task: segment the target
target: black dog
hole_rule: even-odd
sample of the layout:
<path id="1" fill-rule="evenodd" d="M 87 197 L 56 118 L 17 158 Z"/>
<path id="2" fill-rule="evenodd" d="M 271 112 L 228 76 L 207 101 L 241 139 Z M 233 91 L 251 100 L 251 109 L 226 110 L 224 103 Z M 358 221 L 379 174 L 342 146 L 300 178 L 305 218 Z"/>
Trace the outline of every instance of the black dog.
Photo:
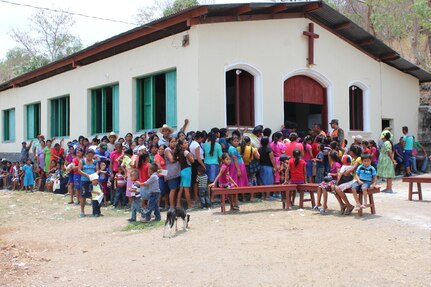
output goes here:
<path id="1" fill-rule="evenodd" d="M 188 223 L 190 219 L 190 215 L 188 215 L 185 209 L 180 207 L 175 207 L 177 208 L 170 208 L 167 213 L 167 219 L 166 219 L 164 231 L 163 236 L 165 239 L 166 235 L 166 230 L 168 226 L 169 228 L 169 238 L 171 238 L 171 232 L 174 225 L 175 223 L 176 227 L 175 230 L 178 231 L 177 223 L 177 219 L 180 218 L 183 220 L 183 229 L 187 231 L 188 225 Z"/>

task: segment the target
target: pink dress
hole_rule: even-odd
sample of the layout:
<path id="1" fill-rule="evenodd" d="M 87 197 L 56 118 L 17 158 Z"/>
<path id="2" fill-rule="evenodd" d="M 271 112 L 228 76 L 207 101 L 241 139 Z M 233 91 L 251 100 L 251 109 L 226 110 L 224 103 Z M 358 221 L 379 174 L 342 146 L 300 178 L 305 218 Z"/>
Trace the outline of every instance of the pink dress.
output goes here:
<path id="1" fill-rule="evenodd" d="M 230 186 L 230 182 L 228 177 L 229 173 L 229 166 L 225 165 L 227 164 L 222 164 L 220 168 L 220 170 L 224 170 L 224 172 L 220 175 L 219 180 L 219 187 L 226 188 Z"/>
<path id="2" fill-rule="evenodd" d="M 286 147 L 287 146 L 280 141 L 276 141 L 278 142 L 273 142 L 269 145 L 272 149 L 276 166 L 279 166 L 280 161 L 280 157 L 284 152 L 285 154 Z M 276 172 L 274 175 L 274 183 L 276 184 L 280 183 L 280 176 L 279 172 Z"/>

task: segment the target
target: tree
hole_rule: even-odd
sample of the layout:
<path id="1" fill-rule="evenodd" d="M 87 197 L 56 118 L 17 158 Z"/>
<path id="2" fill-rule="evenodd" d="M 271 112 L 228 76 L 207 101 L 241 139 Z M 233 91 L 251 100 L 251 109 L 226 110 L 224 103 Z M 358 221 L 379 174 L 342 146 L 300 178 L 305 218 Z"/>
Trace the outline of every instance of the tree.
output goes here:
<path id="1" fill-rule="evenodd" d="M 194 6 L 214 3 L 214 0 L 199 0 L 201 1 L 195 0 L 158 0 L 151 6 L 141 7 L 138 12 L 134 17 L 138 24 L 145 24 L 163 16 L 165 17 L 179 12 L 185 9 L 190 8 Z"/>
<path id="2" fill-rule="evenodd" d="M 42 10 L 40 10 L 29 19 L 31 23 L 28 30 L 11 29 L 10 36 L 17 42 L 19 46 L 8 51 L 5 59 L 0 61 L 0 81 L 3 82 L 15 77 L 43 66 L 79 51 L 83 47 L 79 38 L 74 36 L 70 33 L 70 29 L 75 23 L 71 15 L 66 13 L 61 13 Z"/>

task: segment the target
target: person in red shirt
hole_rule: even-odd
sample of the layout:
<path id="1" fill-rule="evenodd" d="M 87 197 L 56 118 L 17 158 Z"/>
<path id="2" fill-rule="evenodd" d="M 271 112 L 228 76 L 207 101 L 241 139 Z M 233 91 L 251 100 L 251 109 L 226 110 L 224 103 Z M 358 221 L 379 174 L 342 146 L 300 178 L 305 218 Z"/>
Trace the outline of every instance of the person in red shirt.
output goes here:
<path id="1" fill-rule="evenodd" d="M 63 138 L 60 143 L 61 144 L 57 143 L 54 146 L 54 148 L 51 148 L 51 154 L 50 161 L 52 162 L 53 160 L 58 161 L 61 159 L 64 160 L 64 156 L 65 152 L 63 148 L 61 147 L 63 140 Z"/>
<path id="2" fill-rule="evenodd" d="M 303 155 L 304 149 L 303 145 L 301 143 L 297 142 L 298 136 L 296 133 L 291 133 L 289 137 L 290 142 L 286 143 L 286 149 L 285 154 L 290 157 L 294 156 L 293 155 L 293 150 L 298 149 L 301 153 L 301 155 Z"/>
<path id="3" fill-rule="evenodd" d="M 306 181 L 306 163 L 305 161 L 301 159 L 301 151 L 298 149 L 294 149 L 292 153 L 293 157 L 289 159 L 288 164 L 288 169 L 289 183 L 292 184 L 304 184 Z M 293 207 L 296 194 L 296 193 L 291 193 L 291 204 Z"/>
<path id="4" fill-rule="evenodd" d="M 366 154 L 365 153 L 371 154 L 371 149 L 367 146 L 369 146 L 369 142 L 365 140 L 363 140 L 362 143 L 362 153 Z"/>

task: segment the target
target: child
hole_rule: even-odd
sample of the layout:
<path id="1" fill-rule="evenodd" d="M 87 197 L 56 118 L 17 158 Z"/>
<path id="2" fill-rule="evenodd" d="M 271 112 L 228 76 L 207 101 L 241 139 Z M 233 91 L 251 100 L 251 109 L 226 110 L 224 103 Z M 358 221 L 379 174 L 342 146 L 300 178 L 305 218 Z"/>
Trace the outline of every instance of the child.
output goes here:
<path id="1" fill-rule="evenodd" d="M 127 221 L 131 222 L 135 222 L 136 220 L 136 214 L 138 211 L 141 215 L 142 220 L 144 220 L 145 216 L 145 214 L 144 210 L 142 206 L 142 200 L 140 192 L 139 181 L 139 172 L 136 170 L 132 170 L 130 173 L 130 177 L 131 178 L 127 179 L 131 181 L 131 185 L 129 188 L 128 187 L 130 196 L 132 199 L 132 205 L 131 218 Z"/>
<path id="2" fill-rule="evenodd" d="M 367 203 L 367 198 L 368 196 L 367 191 L 369 187 L 374 188 L 376 185 L 377 177 L 375 168 L 371 166 L 371 156 L 368 152 L 367 154 L 361 154 L 362 163 L 356 170 L 356 172 L 354 176 L 356 181 L 352 187 L 352 192 L 354 196 L 356 203 L 356 208 L 357 210 L 365 208 L 368 204 Z M 363 191 L 364 204 L 360 204 L 359 198 L 357 193 L 360 189 Z"/>
<path id="3" fill-rule="evenodd" d="M 290 184 L 304 184 L 306 181 L 306 163 L 305 161 L 301 159 L 301 151 L 298 149 L 294 149 L 292 153 L 293 157 L 288 160 L 288 177 Z M 296 196 L 296 192 L 292 192 L 291 195 L 291 205 L 294 206 L 294 201 Z"/>
<path id="4" fill-rule="evenodd" d="M 321 182 L 318 188 L 317 195 L 317 205 L 312 209 L 319 210 L 320 214 L 325 214 L 327 209 L 327 191 L 333 191 L 335 188 L 336 179 L 338 175 L 341 165 L 339 162 L 338 151 L 332 151 L 329 155 L 330 172 L 328 174 L 328 178 Z M 323 196 L 323 208 L 321 202 L 322 194 Z"/>
<path id="5" fill-rule="evenodd" d="M 123 155 L 118 158 L 117 161 L 121 161 L 121 167 L 125 170 L 127 182 L 126 180 L 127 187 L 126 190 L 126 196 L 129 200 L 129 204 L 132 203 L 133 197 L 131 196 L 130 189 L 132 186 L 131 173 L 134 169 L 132 166 L 132 161 L 133 151 L 132 149 L 128 149 L 124 151 Z M 138 176 L 139 178 L 139 174 L 138 172 Z"/>
<path id="6" fill-rule="evenodd" d="M 323 149 L 324 151 L 324 145 L 322 144 L 320 144 L 318 148 L 319 151 L 315 159 L 314 160 L 316 163 L 316 173 L 315 182 L 317 183 L 321 183 L 323 180 L 325 167 L 324 166 L 324 154 Z"/>
<path id="7" fill-rule="evenodd" d="M 220 187 L 225 188 L 230 188 L 233 186 L 238 187 L 237 183 L 235 182 L 229 174 L 229 165 L 231 164 L 231 160 L 229 155 L 228 153 L 224 153 L 222 154 L 222 158 L 221 160 L 222 164 L 219 172 L 213 183 L 208 186 L 210 188 L 214 187 L 217 183 L 218 182 Z M 235 196 L 230 194 L 229 198 L 230 204 L 230 210 L 233 211 L 239 211 L 238 203 L 235 200 Z"/>
<path id="8" fill-rule="evenodd" d="M 205 170 L 200 164 L 197 169 L 197 175 L 196 182 L 198 183 L 200 202 L 201 200 L 201 208 L 204 209 L 209 208 L 211 207 L 211 203 L 209 198 L 208 187 L 208 177 L 205 173 Z"/>
<path id="9" fill-rule="evenodd" d="M 29 159 L 27 159 L 27 162 L 23 167 L 24 176 L 23 185 L 27 193 L 28 192 L 33 192 L 34 180 L 34 175 L 32 165 L 32 161 Z"/>
<path id="10" fill-rule="evenodd" d="M 113 205 L 115 209 L 116 209 L 121 202 L 122 207 L 126 205 L 126 181 L 124 175 L 124 171 L 120 166 L 117 173 L 114 178 L 114 182 L 115 196 Z"/>
<path id="11" fill-rule="evenodd" d="M 92 199 L 92 213 L 93 217 L 97 217 L 101 216 L 101 212 L 100 207 L 101 201 L 100 196 L 102 196 L 102 189 L 99 183 L 99 177 L 97 173 L 94 173 L 89 176 L 89 178 L 91 182 L 90 188 Z"/>
<path id="12" fill-rule="evenodd" d="M 21 169 L 19 163 L 20 162 L 16 162 L 11 169 L 12 181 L 12 191 L 14 191 L 18 188 L 19 190 L 20 180 Z"/>
<path id="13" fill-rule="evenodd" d="M 280 174 L 280 183 L 283 184 L 287 184 L 288 182 L 288 177 L 289 179 L 288 172 L 289 168 L 288 167 L 288 163 L 289 157 L 285 155 L 283 155 L 280 157 L 280 161 L 278 169 Z"/>
<path id="14" fill-rule="evenodd" d="M 99 178 L 99 184 L 101 185 L 103 193 L 104 193 L 104 205 L 106 208 L 107 204 L 107 198 L 109 195 L 109 190 L 107 185 L 110 175 L 109 171 L 107 170 L 107 166 L 105 162 L 101 161 L 99 164 L 99 168 L 98 172 Z"/>
<path id="15" fill-rule="evenodd" d="M 350 215 L 354 207 L 348 200 L 344 192 L 347 189 L 351 188 L 354 182 L 354 178 L 351 172 L 354 172 L 354 168 L 352 166 L 352 157 L 349 155 L 344 155 L 342 158 L 342 166 L 338 173 L 337 179 L 337 183 L 335 187 L 335 192 L 336 192 L 335 196 L 339 203 L 340 207 L 340 215 Z"/>
<path id="16" fill-rule="evenodd" d="M 143 183 L 134 182 L 136 184 L 142 186 L 148 187 L 149 195 L 149 201 L 147 210 L 145 213 L 145 220 L 143 220 L 144 224 L 150 222 L 151 218 L 151 214 L 154 209 L 155 221 L 160 221 L 161 217 L 159 208 L 158 204 L 160 196 L 159 179 L 157 173 L 157 165 L 151 164 L 148 170 L 149 177 L 148 180 Z"/>
<path id="17" fill-rule="evenodd" d="M 307 161 L 306 162 L 306 166 L 307 178 L 308 182 L 312 183 L 313 181 L 313 175 L 312 148 L 311 144 L 312 140 L 311 135 L 310 137 L 309 135 L 305 137 L 303 143 L 303 149 L 304 151 L 303 160 Z"/>

